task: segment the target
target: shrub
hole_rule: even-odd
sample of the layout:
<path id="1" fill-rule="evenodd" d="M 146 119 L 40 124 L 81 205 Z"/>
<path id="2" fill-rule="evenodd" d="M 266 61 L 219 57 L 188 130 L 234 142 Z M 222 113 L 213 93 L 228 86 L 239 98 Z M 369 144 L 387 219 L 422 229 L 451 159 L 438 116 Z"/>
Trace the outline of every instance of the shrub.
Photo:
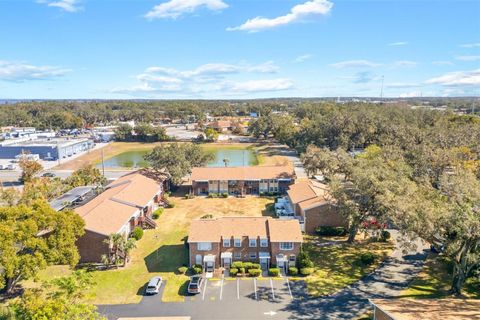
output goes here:
<path id="1" fill-rule="evenodd" d="M 245 268 L 244 267 L 240 267 L 239 269 L 239 273 L 243 275 L 245 274 Z"/>
<path id="2" fill-rule="evenodd" d="M 234 261 L 231 266 L 232 268 L 236 268 L 238 269 L 243 267 L 244 265 L 242 261 Z"/>
<path id="3" fill-rule="evenodd" d="M 245 270 L 249 271 L 248 270 L 253 268 L 253 263 L 251 262 L 244 262 L 243 266 L 245 269 Z"/>
<path id="4" fill-rule="evenodd" d="M 375 254 L 368 252 L 364 253 L 363 252 L 360 256 L 360 260 L 363 265 L 368 266 L 374 263 L 376 259 L 376 258 Z"/>
<path id="5" fill-rule="evenodd" d="M 199 219 L 212 219 L 213 217 L 213 215 L 211 214 L 207 214 L 203 216 Z"/>
<path id="6" fill-rule="evenodd" d="M 389 240 L 391 237 L 391 235 L 389 231 L 385 230 L 383 230 L 380 235 L 380 237 L 381 241 L 385 242 Z"/>
<path id="7" fill-rule="evenodd" d="M 280 274 L 280 269 L 278 268 L 270 268 L 268 272 L 270 276 L 274 277 L 278 277 Z"/>
<path id="8" fill-rule="evenodd" d="M 140 227 L 135 227 L 132 232 L 131 236 L 136 240 L 138 241 L 139 240 L 143 237 L 144 232 L 142 228 Z"/>
<path id="9" fill-rule="evenodd" d="M 188 194 L 185 194 L 185 199 L 193 199 L 194 197 L 194 195 L 190 193 L 186 193 Z"/>
<path id="10" fill-rule="evenodd" d="M 191 273 L 194 274 L 201 274 L 203 270 L 203 267 L 200 265 L 196 264 L 191 267 Z"/>
<path id="11" fill-rule="evenodd" d="M 254 269 L 261 269 L 261 265 L 257 263 L 252 263 L 252 264 L 251 268 Z"/>
<path id="12" fill-rule="evenodd" d="M 222 196 L 224 198 L 228 198 L 228 193 L 223 193 Z"/>
<path id="13" fill-rule="evenodd" d="M 206 196 L 209 198 L 217 198 L 218 196 L 218 194 L 214 193 L 210 193 Z"/>
<path id="14" fill-rule="evenodd" d="M 262 272 L 261 269 L 249 269 L 248 271 L 249 275 L 253 277 L 257 277 L 261 275 Z"/>
<path id="15" fill-rule="evenodd" d="M 236 268 L 230 268 L 229 272 L 231 276 L 233 276 L 237 275 L 239 270 Z"/>
<path id="16" fill-rule="evenodd" d="M 314 268 L 306 267 L 308 268 L 304 268 L 300 269 L 300 273 L 304 276 L 306 276 L 310 275 L 314 272 Z"/>
<path id="17" fill-rule="evenodd" d="M 177 269 L 179 274 L 185 274 L 187 272 L 188 268 L 184 266 L 182 266 Z"/>
<path id="18" fill-rule="evenodd" d="M 158 219 L 160 217 L 164 210 L 164 208 L 159 208 L 155 210 L 152 214 L 152 218 L 154 219 Z"/>
<path id="19" fill-rule="evenodd" d="M 320 226 L 315 229 L 315 230 L 318 235 L 323 236 L 343 236 L 347 234 L 347 230 L 345 228 L 341 227 L 321 226 Z"/>
<path id="20" fill-rule="evenodd" d="M 167 204 L 167 208 L 174 208 L 175 207 L 175 203 L 170 202 Z"/>
<path id="21" fill-rule="evenodd" d="M 303 250 L 302 249 L 297 258 L 298 269 L 306 268 L 313 268 L 314 266 L 313 262 L 310 258 L 308 254 Z"/>
<path id="22" fill-rule="evenodd" d="M 298 269 L 295 267 L 289 267 L 288 272 L 289 274 L 293 276 L 298 274 Z"/>

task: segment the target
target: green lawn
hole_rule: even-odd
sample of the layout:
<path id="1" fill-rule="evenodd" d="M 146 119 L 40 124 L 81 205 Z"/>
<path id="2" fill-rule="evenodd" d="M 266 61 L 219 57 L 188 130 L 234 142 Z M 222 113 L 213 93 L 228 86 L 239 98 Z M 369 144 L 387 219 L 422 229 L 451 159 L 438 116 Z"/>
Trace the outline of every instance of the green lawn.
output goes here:
<path id="1" fill-rule="evenodd" d="M 430 254 L 422 271 L 415 279 L 408 288 L 402 293 L 402 297 L 415 298 L 444 298 L 449 296 L 449 291 L 451 283 L 451 279 L 450 270 L 452 266 L 438 255 L 434 253 Z M 480 280 L 474 277 L 467 279 L 463 292 L 466 297 L 471 298 L 480 299 Z"/>
<path id="2" fill-rule="evenodd" d="M 306 240 L 304 248 L 310 255 L 315 265 L 315 273 L 306 278 L 307 287 L 310 295 L 317 296 L 330 295 L 359 280 L 364 276 L 375 270 L 379 265 L 393 250 L 393 243 L 389 242 L 369 242 L 365 240 L 360 241 L 353 244 L 342 243 L 337 245 L 321 247 L 315 244 L 324 240 L 314 236 L 309 236 Z M 360 255 L 365 252 L 370 252 L 375 253 L 378 257 L 375 263 L 369 266 L 363 265 L 360 260 Z"/>

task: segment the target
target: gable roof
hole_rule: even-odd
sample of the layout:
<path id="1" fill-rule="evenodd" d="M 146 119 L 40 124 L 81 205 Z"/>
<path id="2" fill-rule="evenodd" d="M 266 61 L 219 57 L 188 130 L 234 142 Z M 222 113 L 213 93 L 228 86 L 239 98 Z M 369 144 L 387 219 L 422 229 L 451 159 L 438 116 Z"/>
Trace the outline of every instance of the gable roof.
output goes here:
<path id="1" fill-rule="evenodd" d="M 107 186 L 104 192 L 82 206 L 75 209 L 75 212 L 81 216 L 85 222 L 85 229 L 102 234 L 107 235 L 118 232 L 123 225 L 140 209 L 146 206 L 148 203 L 161 189 L 160 183 L 153 179 L 146 177 L 140 170 L 121 177 Z"/>
<path id="2" fill-rule="evenodd" d="M 270 179 L 292 179 L 294 176 L 294 169 L 290 166 L 243 166 L 239 167 L 198 167 L 192 169 L 191 180 L 194 181 L 221 180 L 247 180 Z"/>
<path id="3" fill-rule="evenodd" d="M 306 209 L 315 206 L 327 204 L 330 197 L 328 186 L 324 184 L 318 182 L 308 181 L 302 181 L 297 183 L 289 186 L 287 193 L 293 204 L 298 204 L 301 209 Z"/>
<path id="4" fill-rule="evenodd" d="M 224 217 L 215 219 L 206 219 L 192 220 L 188 237 L 188 243 L 203 242 L 219 242 L 224 238 L 239 238 L 243 237 L 256 238 L 265 238 L 269 237 L 271 242 L 302 242 L 302 236 L 299 221 L 294 219 L 290 220 L 279 220 L 268 217 Z"/>

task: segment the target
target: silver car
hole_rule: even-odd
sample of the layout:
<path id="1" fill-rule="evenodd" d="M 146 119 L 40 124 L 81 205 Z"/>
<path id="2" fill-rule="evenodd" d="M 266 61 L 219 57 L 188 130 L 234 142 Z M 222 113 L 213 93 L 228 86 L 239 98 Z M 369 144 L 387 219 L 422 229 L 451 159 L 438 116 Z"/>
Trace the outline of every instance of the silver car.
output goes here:
<path id="1" fill-rule="evenodd" d="M 150 280 L 147 285 L 147 287 L 145 293 L 148 294 L 155 294 L 159 293 L 160 288 L 162 284 L 162 278 L 159 276 L 158 276 L 151 279 Z"/>

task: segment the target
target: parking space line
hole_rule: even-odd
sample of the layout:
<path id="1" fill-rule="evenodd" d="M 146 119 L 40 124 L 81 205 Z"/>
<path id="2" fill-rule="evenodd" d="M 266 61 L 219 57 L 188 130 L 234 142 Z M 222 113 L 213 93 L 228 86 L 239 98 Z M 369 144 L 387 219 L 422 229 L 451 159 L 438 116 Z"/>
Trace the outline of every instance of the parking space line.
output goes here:
<path id="1" fill-rule="evenodd" d="M 255 296 L 255 300 L 259 301 L 258 300 L 257 288 L 256 283 L 256 278 L 252 279 L 254 280 L 254 286 Z"/>
<path id="2" fill-rule="evenodd" d="M 293 299 L 293 297 L 289 283 L 288 277 L 284 278 L 286 279 L 286 281 L 288 289 L 291 299 Z"/>
<path id="3" fill-rule="evenodd" d="M 203 301 L 205 298 L 205 294 L 208 281 L 208 279 L 205 279 L 205 283 L 203 292 L 202 299 Z"/>
<path id="4" fill-rule="evenodd" d="M 221 282 L 220 293 L 220 298 L 218 299 L 222 300 L 223 291 L 224 279 L 222 276 Z"/>
<path id="5" fill-rule="evenodd" d="M 275 295 L 274 291 L 272 278 L 270 276 L 270 281 L 272 293 L 272 299 L 275 300 Z"/>
<path id="6" fill-rule="evenodd" d="M 240 299 L 239 294 L 239 280 L 237 277 L 237 299 L 239 300 Z"/>

